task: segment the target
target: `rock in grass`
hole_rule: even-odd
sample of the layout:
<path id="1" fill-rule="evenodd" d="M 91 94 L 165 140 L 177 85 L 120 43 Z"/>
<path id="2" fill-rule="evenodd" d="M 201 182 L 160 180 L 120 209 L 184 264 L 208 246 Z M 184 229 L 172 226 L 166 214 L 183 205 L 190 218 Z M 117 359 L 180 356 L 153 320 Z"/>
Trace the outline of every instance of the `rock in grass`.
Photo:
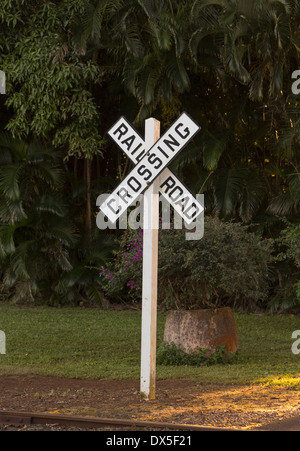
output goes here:
<path id="1" fill-rule="evenodd" d="M 234 318 L 230 308 L 220 308 L 218 309 L 210 309 L 190 311 L 170 311 L 167 316 L 164 333 L 164 342 L 168 344 L 173 344 L 188 354 L 195 354 L 199 350 L 206 349 L 208 355 L 214 354 L 219 347 L 225 346 L 226 351 L 230 354 L 235 354 L 239 346 L 239 342 L 237 330 Z"/>

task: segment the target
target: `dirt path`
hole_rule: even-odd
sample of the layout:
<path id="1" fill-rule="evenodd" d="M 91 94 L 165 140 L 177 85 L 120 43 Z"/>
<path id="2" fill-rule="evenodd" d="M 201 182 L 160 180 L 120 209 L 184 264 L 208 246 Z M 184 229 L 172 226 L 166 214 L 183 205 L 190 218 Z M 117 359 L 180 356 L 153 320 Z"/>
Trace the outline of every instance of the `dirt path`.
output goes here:
<path id="1" fill-rule="evenodd" d="M 279 387 L 271 387 L 242 385 L 227 385 L 203 384 L 190 380 L 177 380 L 157 381 L 155 401 L 141 401 L 139 393 L 139 381 L 120 381 L 82 380 L 32 376 L 0 376 L 0 409 L 33 412 L 49 412 L 56 413 L 142 420 L 222 427 L 246 428 L 250 429 L 269 425 L 275 422 L 279 423 L 300 414 L 300 389 L 290 389 Z"/>

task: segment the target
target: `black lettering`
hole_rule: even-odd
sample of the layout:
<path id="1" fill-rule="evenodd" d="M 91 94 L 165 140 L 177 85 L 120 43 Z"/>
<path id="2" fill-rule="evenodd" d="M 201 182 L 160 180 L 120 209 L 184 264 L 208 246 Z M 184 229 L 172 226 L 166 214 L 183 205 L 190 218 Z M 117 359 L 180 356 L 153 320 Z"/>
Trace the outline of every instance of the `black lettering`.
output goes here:
<path id="1" fill-rule="evenodd" d="M 142 147 L 143 144 L 141 142 L 131 153 L 133 156 L 139 148 Z M 145 152 L 144 150 L 143 152 Z"/>
<path id="2" fill-rule="evenodd" d="M 121 142 L 121 144 L 125 144 L 127 147 L 128 151 L 129 151 L 132 145 L 135 140 L 135 136 L 133 135 L 131 136 L 130 137 L 125 139 L 125 140 Z"/>
<path id="3" fill-rule="evenodd" d="M 197 214 L 199 210 L 198 206 L 193 202 L 190 206 L 185 212 L 184 210 L 184 214 L 188 217 L 186 218 L 190 219 L 194 218 Z M 197 209 L 196 210 L 192 215 L 188 215 L 187 212 L 190 211 L 191 207 L 192 209 L 193 207 Z"/>
<path id="4" fill-rule="evenodd" d="M 190 198 L 189 197 L 185 197 L 179 200 L 180 201 L 175 202 L 175 205 L 180 204 L 183 208 L 184 209 L 189 202 Z"/>
<path id="5" fill-rule="evenodd" d="M 145 154 L 146 151 L 144 149 L 136 158 L 137 162 L 138 162 L 142 159 Z"/>
<path id="6" fill-rule="evenodd" d="M 190 135 L 190 131 L 188 127 L 187 126 L 184 130 L 185 134 L 182 134 L 179 130 L 179 128 L 183 127 L 185 125 L 181 123 L 176 126 L 175 130 L 179 136 L 183 139 L 185 139 Z"/>
<path id="7" fill-rule="evenodd" d="M 149 164 L 150 162 L 153 166 L 157 161 L 159 163 L 153 168 L 157 169 L 161 167 L 163 163 L 162 160 L 157 157 L 155 153 L 151 154 L 148 158 Z"/>
<path id="8" fill-rule="evenodd" d="M 128 131 L 128 127 L 124 124 L 121 124 L 115 131 L 113 134 L 116 135 L 118 133 L 119 133 L 119 137 L 116 139 L 120 140 Z"/>
<path id="9" fill-rule="evenodd" d="M 127 189 L 123 187 L 118 191 L 117 195 L 127 204 L 128 202 L 127 203 L 127 198 L 131 198 L 133 196 L 130 196 Z"/>
<path id="10" fill-rule="evenodd" d="M 180 145 L 181 144 L 177 141 L 175 139 L 170 133 L 169 136 L 170 140 L 167 139 L 163 140 L 164 144 L 167 145 L 174 153 L 175 149 L 172 147 L 174 146 L 179 147 Z"/>
<path id="11" fill-rule="evenodd" d="M 183 190 L 178 186 L 176 186 L 169 194 L 170 199 L 175 202 L 183 195 Z M 175 196 L 174 197 L 174 193 L 177 191 L 179 191 L 179 193 Z"/>
<path id="12" fill-rule="evenodd" d="M 141 165 L 138 169 L 138 171 L 137 171 L 139 175 L 143 176 L 146 174 L 149 174 L 145 177 L 144 178 L 144 180 L 147 181 L 151 178 L 152 174 L 152 172 L 148 169 L 147 169 L 145 165 Z"/>
<path id="13" fill-rule="evenodd" d="M 140 190 L 142 185 L 141 184 L 135 177 L 131 177 L 128 181 L 129 182 L 127 182 L 131 189 L 136 192 L 140 192 L 138 191 Z"/>
<path id="14" fill-rule="evenodd" d="M 116 202 L 116 199 L 112 198 L 107 204 L 108 208 L 115 214 L 117 215 L 119 212 L 120 210 L 119 207 L 117 211 L 115 211 L 111 205 L 114 202 Z"/>
<path id="15" fill-rule="evenodd" d="M 165 193 L 168 193 L 169 189 L 175 188 L 174 187 L 176 184 L 175 180 L 171 177 L 167 177 L 169 178 L 163 182 L 163 183 L 160 187 L 162 190 L 165 185 L 166 187 Z"/>
<path id="16" fill-rule="evenodd" d="M 167 158 L 169 158 L 169 156 L 160 146 L 156 147 L 159 149 L 157 150 L 160 150 L 163 155 Z"/>

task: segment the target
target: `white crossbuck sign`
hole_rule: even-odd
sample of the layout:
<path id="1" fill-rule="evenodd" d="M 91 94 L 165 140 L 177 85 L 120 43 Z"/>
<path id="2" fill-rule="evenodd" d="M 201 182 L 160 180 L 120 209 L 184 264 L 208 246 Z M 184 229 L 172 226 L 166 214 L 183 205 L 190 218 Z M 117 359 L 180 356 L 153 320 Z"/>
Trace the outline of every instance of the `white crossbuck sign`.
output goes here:
<path id="1" fill-rule="evenodd" d="M 101 210 L 113 224 L 118 220 L 118 219 L 126 210 L 154 181 L 160 175 L 159 192 L 169 201 L 172 206 L 181 216 L 187 224 L 191 224 L 203 210 L 202 206 L 187 189 L 166 166 L 170 163 L 173 159 L 188 143 L 201 128 L 184 112 L 171 126 L 165 134 L 148 150 L 145 147 L 145 142 L 140 135 L 123 116 L 116 123 L 108 132 L 109 136 L 119 145 L 122 150 L 136 165 L 130 173 L 100 207 Z"/>
<path id="2" fill-rule="evenodd" d="M 124 117 L 120 118 L 107 134 L 117 143 L 125 154 L 134 162 L 135 166 L 114 192 L 110 195 L 99 208 L 111 223 L 115 223 L 132 204 L 136 202 L 140 195 L 145 192 L 144 215 L 143 250 L 142 316 L 141 367 L 141 395 L 147 399 L 154 399 L 155 395 L 156 330 L 156 325 L 158 261 L 158 238 L 159 208 L 158 191 L 166 198 L 187 224 L 191 224 L 204 210 L 202 206 L 167 167 L 173 159 L 188 143 L 201 128 L 184 112 L 171 126 L 165 134 L 160 138 L 159 121 L 153 118 L 148 119 L 145 124 L 145 141 Z M 149 228 L 144 225 L 152 224 Z"/>

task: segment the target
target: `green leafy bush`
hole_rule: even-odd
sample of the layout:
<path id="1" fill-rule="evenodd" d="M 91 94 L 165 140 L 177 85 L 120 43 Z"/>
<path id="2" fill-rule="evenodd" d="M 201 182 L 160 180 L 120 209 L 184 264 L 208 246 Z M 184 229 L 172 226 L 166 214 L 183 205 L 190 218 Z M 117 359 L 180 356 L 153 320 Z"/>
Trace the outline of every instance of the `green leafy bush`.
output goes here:
<path id="1" fill-rule="evenodd" d="M 160 255 L 161 288 L 164 292 L 164 300 L 173 307 L 184 308 L 202 308 L 226 305 L 246 307 L 249 303 L 256 304 L 267 299 L 269 285 L 268 280 L 269 263 L 271 262 L 271 244 L 266 240 L 262 240 L 245 226 L 235 223 L 225 223 L 214 217 L 210 217 L 205 220 L 205 231 L 203 239 L 199 241 L 186 241 L 184 233 L 178 231 L 167 234 L 162 234 L 162 243 Z"/>
<path id="2" fill-rule="evenodd" d="M 276 268 L 278 276 L 278 287 L 274 296 L 272 304 L 272 308 L 275 310 L 285 310 L 300 306 L 300 228 L 299 224 L 291 224 L 286 222 L 287 227 L 282 231 L 280 237 L 275 242 L 277 250 L 278 249 L 276 257 Z"/>
<path id="3" fill-rule="evenodd" d="M 159 247 L 159 255 L 158 302 L 165 308 L 191 309 L 212 307 L 226 305 L 246 307 L 250 303 L 255 305 L 267 299 L 269 286 L 269 266 L 272 260 L 272 244 L 267 240 L 262 240 L 245 226 L 235 223 L 225 223 L 214 217 L 206 217 L 205 222 L 205 231 L 203 239 L 199 241 L 186 241 L 184 230 L 160 230 Z M 141 297 L 142 263 L 142 231 L 128 231 L 124 233 L 112 267 L 108 269 L 103 269 L 102 276 L 104 277 L 103 286 L 108 296 L 112 298 L 118 297 L 122 299 L 140 301 Z"/>
<path id="4" fill-rule="evenodd" d="M 232 362 L 233 357 L 236 357 L 226 351 L 225 346 L 226 345 L 218 347 L 214 353 L 208 353 L 207 349 L 200 349 L 196 352 L 189 354 L 185 352 L 174 344 L 162 343 L 158 349 L 157 354 L 157 364 L 160 365 L 182 366 L 186 365 L 195 366 L 209 366 L 214 364 L 227 363 Z"/>
<path id="5" fill-rule="evenodd" d="M 295 224 L 293 225 L 289 225 L 282 233 L 281 243 L 286 246 L 286 250 L 285 254 L 287 258 L 291 258 L 294 262 L 297 267 L 300 268 L 300 224 Z M 284 254 L 280 255 L 284 258 Z"/>

